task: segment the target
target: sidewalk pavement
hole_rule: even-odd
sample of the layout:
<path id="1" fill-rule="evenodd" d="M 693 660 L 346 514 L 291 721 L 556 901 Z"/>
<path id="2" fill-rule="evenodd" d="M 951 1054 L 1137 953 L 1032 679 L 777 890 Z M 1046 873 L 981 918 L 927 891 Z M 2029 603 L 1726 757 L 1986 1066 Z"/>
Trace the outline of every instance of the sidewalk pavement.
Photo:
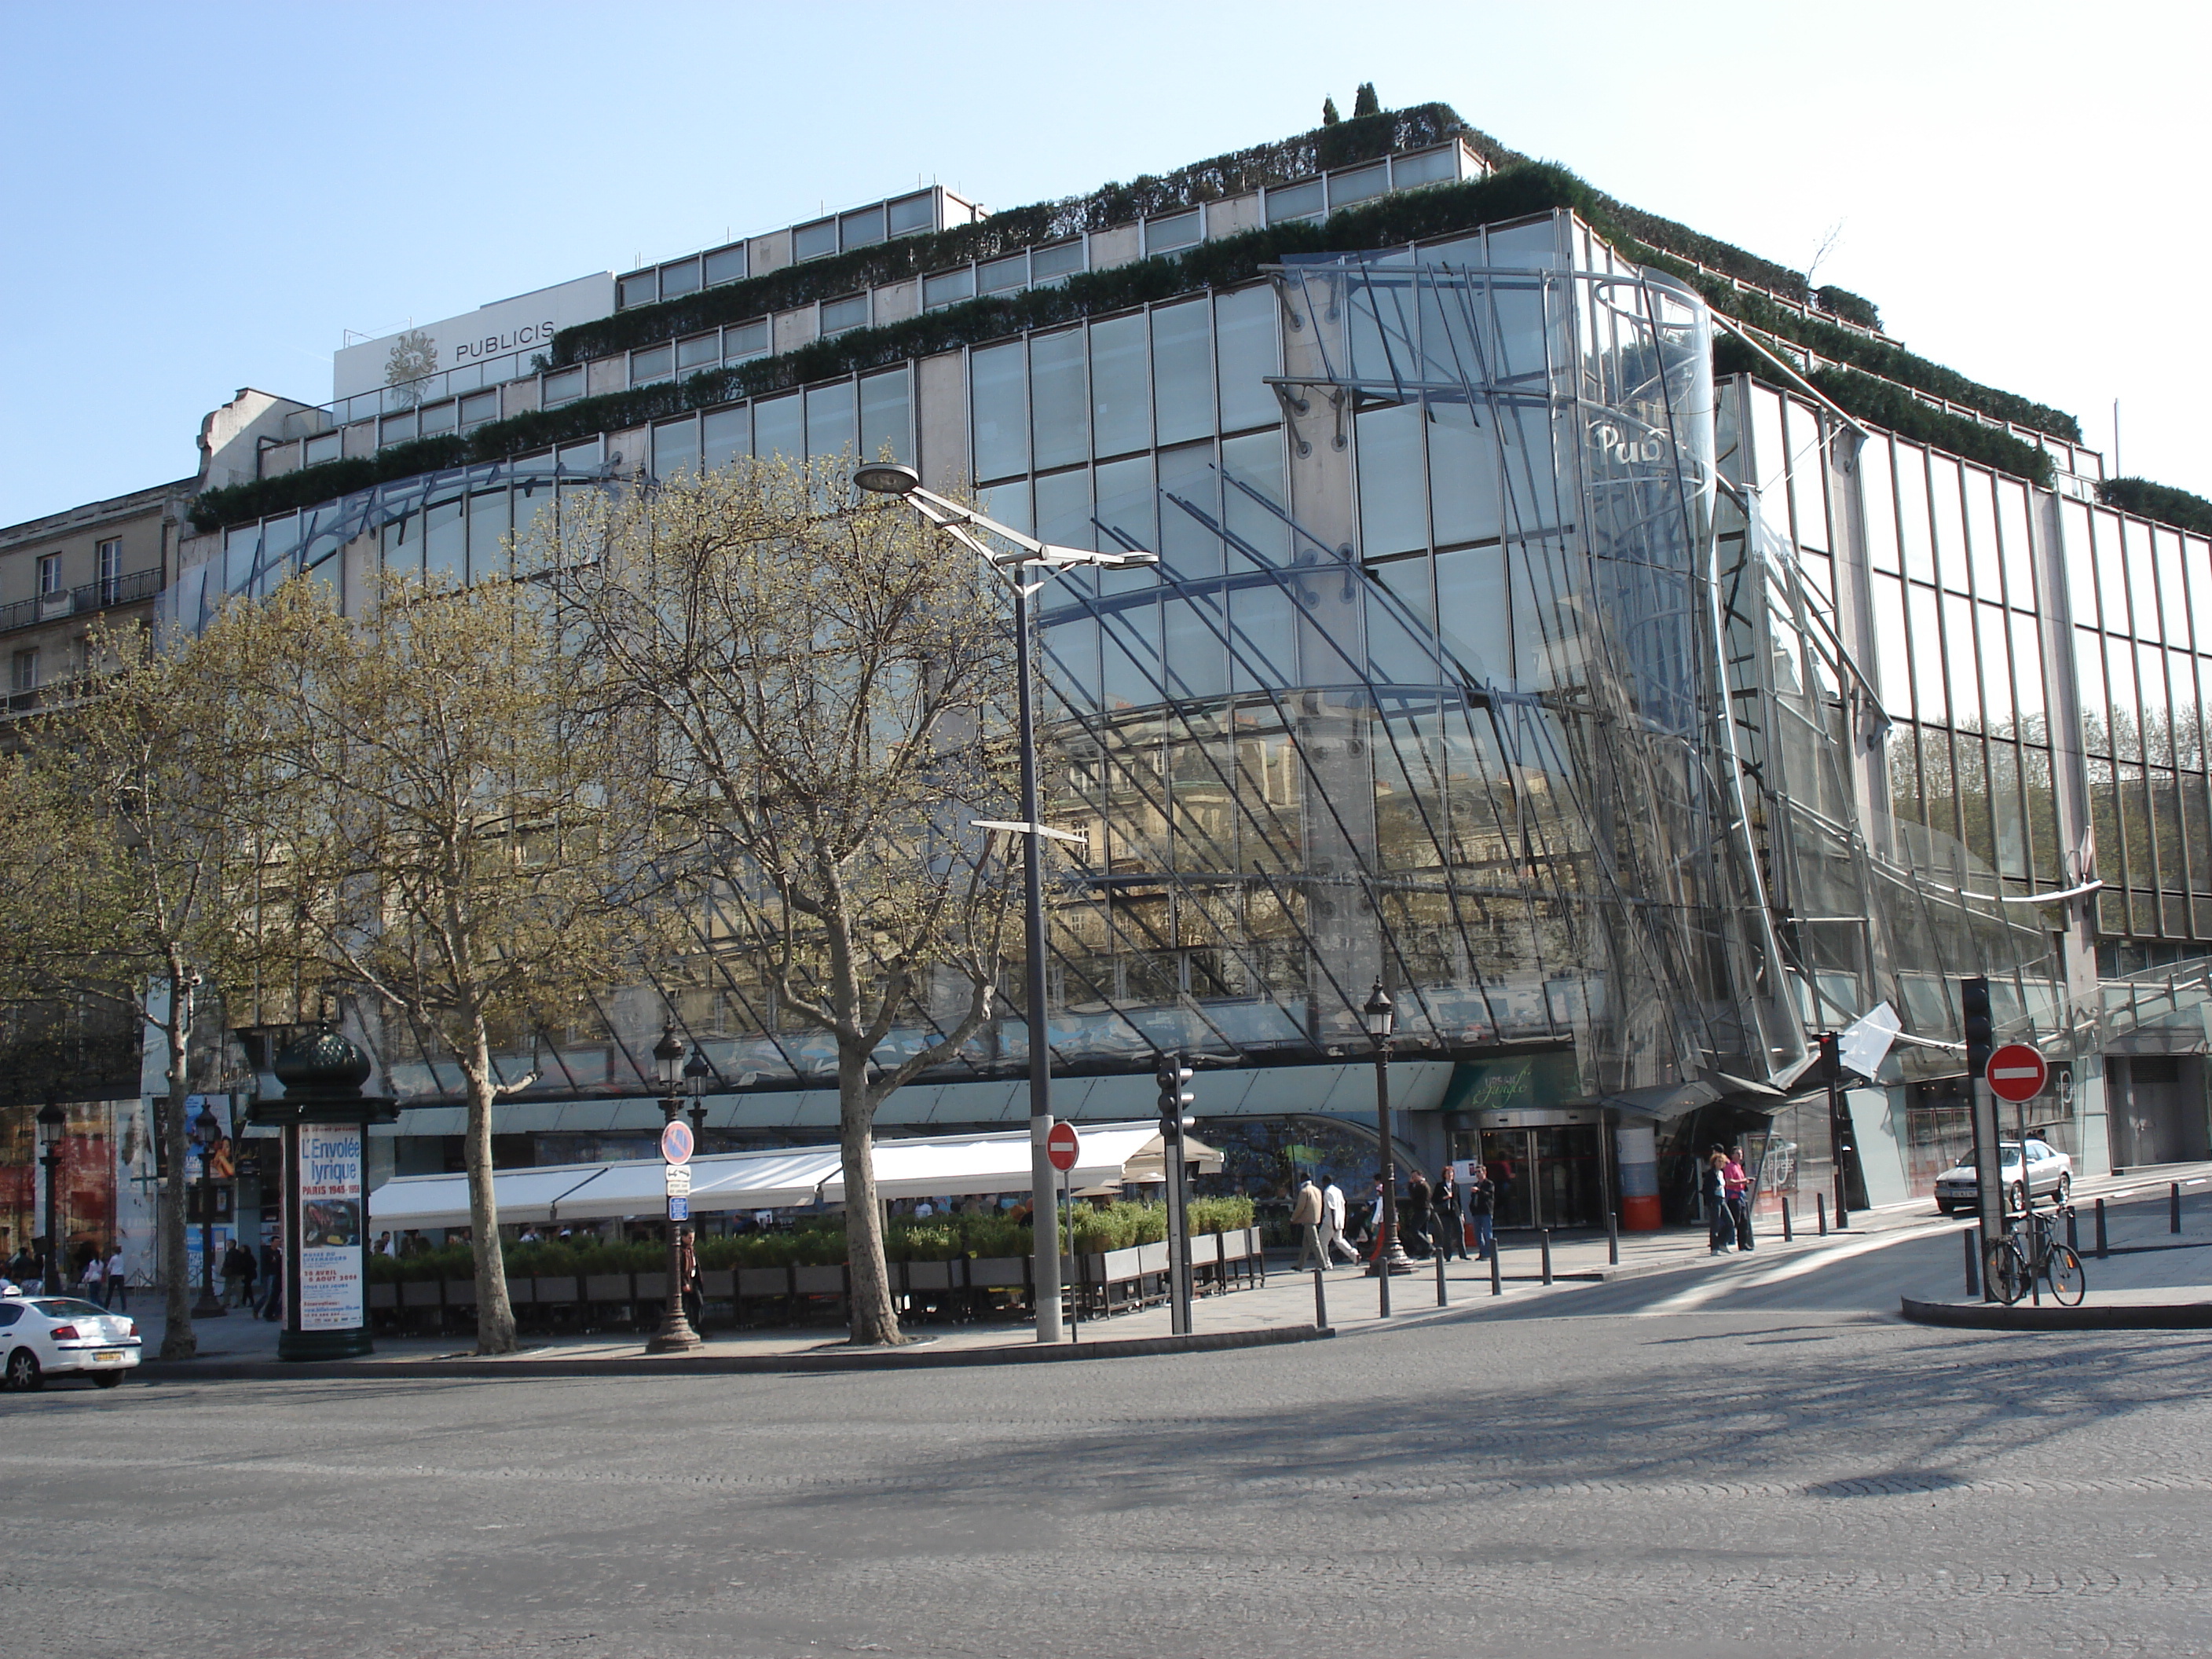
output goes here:
<path id="1" fill-rule="evenodd" d="M 523 1352 L 478 1358 L 465 1336 L 377 1336 L 374 1355 L 356 1361 L 282 1364 L 275 1359 L 278 1326 L 237 1313 L 198 1325 L 200 1357 L 189 1362 L 156 1362 L 163 1322 L 157 1293 L 134 1291 L 132 1299 L 149 1360 L 140 1370 L 145 1381 L 247 1376 L 594 1375 L 696 1370 L 797 1370 L 884 1365 L 1022 1363 L 1048 1358 L 1115 1357 L 1306 1340 L 1318 1334 L 1312 1273 L 1294 1272 L 1295 1252 L 1273 1251 L 1266 1287 L 1200 1297 L 1194 1310 L 1194 1338 L 1173 1338 L 1164 1304 L 1077 1325 L 1059 1352 L 1040 1347 L 1026 1322 L 909 1323 L 910 1346 L 895 1350 L 854 1349 L 835 1325 L 714 1331 L 692 1355 L 645 1356 L 646 1330 L 526 1337 Z M 1543 1285 L 1539 1237 L 1516 1231 L 1501 1237 L 1501 1284 L 1506 1300 L 1572 1293 L 1579 1286 L 1716 1264 L 1702 1226 L 1620 1236 L 1616 1264 L 1602 1232 L 1554 1235 L 1552 1243 L 1553 1285 Z M 2190 1164 L 2080 1182 L 2075 1190 L 2084 1257 L 2091 1255 L 2089 1205 L 2105 1195 L 2114 1261 L 2171 1259 L 2170 1273 L 2203 1273 L 2209 1258 L 2187 1251 L 2165 1252 L 2166 1202 L 2168 1181 L 2183 1181 L 2188 1237 L 2203 1239 L 2212 1223 L 2212 1164 Z M 1361 1267 L 1339 1267 L 1325 1275 L 1328 1326 L 1338 1336 L 1371 1334 L 1438 1313 L 1435 1267 L 1425 1261 L 1392 1280 L 1393 1320 L 1379 1318 L 1377 1284 Z M 1936 1237 L 1970 1224 L 1966 1218 L 1941 1218 L 1926 1199 L 1851 1213 L 1849 1228 L 1821 1238 L 1815 1225 L 1798 1225 L 1790 1243 L 1764 1218 L 1757 1253 L 1761 1258 L 1800 1254 L 1849 1241 L 1918 1231 Z M 1451 1309 L 1491 1301 L 1489 1263 L 1455 1260 L 1446 1264 L 1445 1294 Z M 2090 1290 L 2118 1279 L 2093 1261 Z"/>

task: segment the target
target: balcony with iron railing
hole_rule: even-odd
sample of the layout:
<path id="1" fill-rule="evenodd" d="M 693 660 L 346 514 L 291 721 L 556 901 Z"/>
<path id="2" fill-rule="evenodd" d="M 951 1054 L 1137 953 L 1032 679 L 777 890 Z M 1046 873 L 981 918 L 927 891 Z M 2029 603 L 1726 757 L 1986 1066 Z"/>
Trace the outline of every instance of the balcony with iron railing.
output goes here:
<path id="1" fill-rule="evenodd" d="M 0 606 L 0 635 L 125 605 L 152 600 L 162 586 L 162 572 L 157 568 L 149 568 L 41 595 Z"/>

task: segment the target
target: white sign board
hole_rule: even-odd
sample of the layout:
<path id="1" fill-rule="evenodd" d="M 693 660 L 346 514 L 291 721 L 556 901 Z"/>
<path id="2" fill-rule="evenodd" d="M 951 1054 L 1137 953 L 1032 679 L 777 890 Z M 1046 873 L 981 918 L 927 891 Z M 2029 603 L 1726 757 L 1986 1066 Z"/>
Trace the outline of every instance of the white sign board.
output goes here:
<path id="1" fill-rule="evenodd" d="M 299 1127 L 299 1199 L 294 1238 L 300 1285 L 298 1328 L 303 1331 L 358 1329 L 365 1325 L 362 1234 L 362 1131 L 358 1126 L 306 1124 Z"/>
<path id="2" fill-rule="evenodd" d="M 665 1193 L 670 1196 L 690 1194 L 692 1187 L 692 1172 L 688 1165 L 668 1165 L 665 1170 Z"/>
<path id="3" fill-rule="evenodd" d="M 395 349 L 411 351 L 422 337 L 429 348 L 414 367 L 423 374 L 464 368 L 520 352 L 526 360 L 533 353 L 550 351 L 554 334 L 562 329 L 613 314 L 616 288 L 612 274 L 603 272 L 487 305 L 460 316 L 424 325 L 337 350 L 333 358 L 333 398 L 342 398 L 386 386 Z"/>

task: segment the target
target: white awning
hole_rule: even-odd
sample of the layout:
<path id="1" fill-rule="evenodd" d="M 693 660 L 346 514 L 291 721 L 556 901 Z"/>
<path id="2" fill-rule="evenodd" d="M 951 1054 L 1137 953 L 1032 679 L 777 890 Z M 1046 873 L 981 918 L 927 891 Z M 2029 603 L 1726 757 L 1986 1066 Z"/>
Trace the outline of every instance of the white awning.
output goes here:
<path id="1" fill-rule="evenodd" d="M 502 1223 L 581 1221 L 664 1213 L 664 1164 L 655 1158 L 500 1170 L 494 1178 L 495 1200 Z M 1029 1191 L 1031 1145 L 1026 1133 L 881 1140 L 873 1151 L 878 1194 L 884 1199 L 969 1196 Z M 831 1146 L 704 1155 L 691 1159 L 693 1215 L 842 1202 L 844 1188 L 839 1150 Z M 1155 1121 L 1079 1126 L 1080 1158 L 1068 1178 L 1075 1190 L 1162 1180 L 1160 1139 Z M 467 1177 L 455 1174 L 395 1177 L 369 1194 L 370 1221 L 380 1228 L 442 1228 L 470 1225 Z M 1218 1170 L 1223 1159 L 1217 1150 L 1186 1137 L 1186 1158 L 1194 1171 Z"/>

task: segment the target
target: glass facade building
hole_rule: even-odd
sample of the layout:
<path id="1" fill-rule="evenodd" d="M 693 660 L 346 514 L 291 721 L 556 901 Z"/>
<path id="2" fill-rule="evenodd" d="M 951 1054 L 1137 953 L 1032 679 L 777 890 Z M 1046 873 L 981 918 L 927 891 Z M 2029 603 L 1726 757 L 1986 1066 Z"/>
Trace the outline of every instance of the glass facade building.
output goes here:
<path id="1" fill-rule="evenodd" d="M 1207 1055 L 1199 1111 L 1237 1123 L 1235 1178 L 1272 1188 L 1301 1146 L 1342 1143 L 1372 1105 L 1358 1009 L 1377 978 L 1398 1001 L 1408 1151 L 1425 1159 L 1506 1150 L 1533 1160 L 1526 1223 L 1594 1223 L 1618 1188 L 1614 1127 L 1656 1127 L 1669 1201 L 1687 1174 L 1679 1150 L 1720 1133 L 1764 1137 L 1769 1194 L 1821 1188 L 1838 1147 L 1860 1202 L 1921 1194 L 1965 1136 L 1955 981 L 1990 974 L 2002 1032 L 2042 1042 L 2063 1078 L 2035 1121 L 2086 1166 L 2204 1152 L 2203 972 L 2212 939 L 2212 806 L 2202 710 L 2212 670 L 2212 545 L 2097 504 L 2093 453 L 2037 436 L 2057 470 L 2039 483 L 1882 429 L 1816 390 L 1813 354 L 1755 339 L 1774 374 L 1715 374 L 1716 315 L 1694 282 L 1626 258 L 1565 209 L 1354 249 L 1287 250 L 1256 271 L 1023 328 L 985 325 L 905 360 L 607 429 L 540 451 L 409 477 L 191 542 L 163 615 L 188 629 L 218 600 L 305 572 L 349 594 L 374 566 L 496 577 L 507 535 L 578 491 L 770 456 L 893 455 L 1050 543 L 1157 550 L 1158 568 L 1073 574 L 1041 598 L 1050 819 L 1085 838 L 1051 896 L 1048 1036 L 1070 1115 L 1141 1114 L 1160 1049 Z M 1053 283 L 1482 175 L 1458 141 L 1130 220 L 763 317 L 545 368 L 502 394 L 547 410 L 902 316 L 958 318 L 970 296 Z M 757 970 L 721 959 L 675 1009 L 720 1073 L 711 1125 L 726 1140 L 817 1138 L 833 1117 L 826 1043 L 781 1013 Z M 663 1015 L 657 993 L 606 995 L 601 1027 L 535 1034 L 512 1060 L 544 1079 L 507 1107 L 509 1158 L 624 1152 L 658 1125 L 636 1066 Z M 977 1125 L 1019 1116 L 1030 1028 L 1019 1004 L 961 1060 L 893 1099 L 885 1124 Z M 398 1167 L 434 1168 L 459 1121 L 451 1077 L 392 1030 L 373 1034 L 403 1114 Z M 1809 1074 L 1813 1039 L 1889 1004 L 1904 1034 L 1836 1133 Z M 310 443 L 374 453 L 380 433 L 319 418 L 270 469 L 305 465 Z M 623 315 L 652 313 L 642 276 L 623 279 Z"/>

